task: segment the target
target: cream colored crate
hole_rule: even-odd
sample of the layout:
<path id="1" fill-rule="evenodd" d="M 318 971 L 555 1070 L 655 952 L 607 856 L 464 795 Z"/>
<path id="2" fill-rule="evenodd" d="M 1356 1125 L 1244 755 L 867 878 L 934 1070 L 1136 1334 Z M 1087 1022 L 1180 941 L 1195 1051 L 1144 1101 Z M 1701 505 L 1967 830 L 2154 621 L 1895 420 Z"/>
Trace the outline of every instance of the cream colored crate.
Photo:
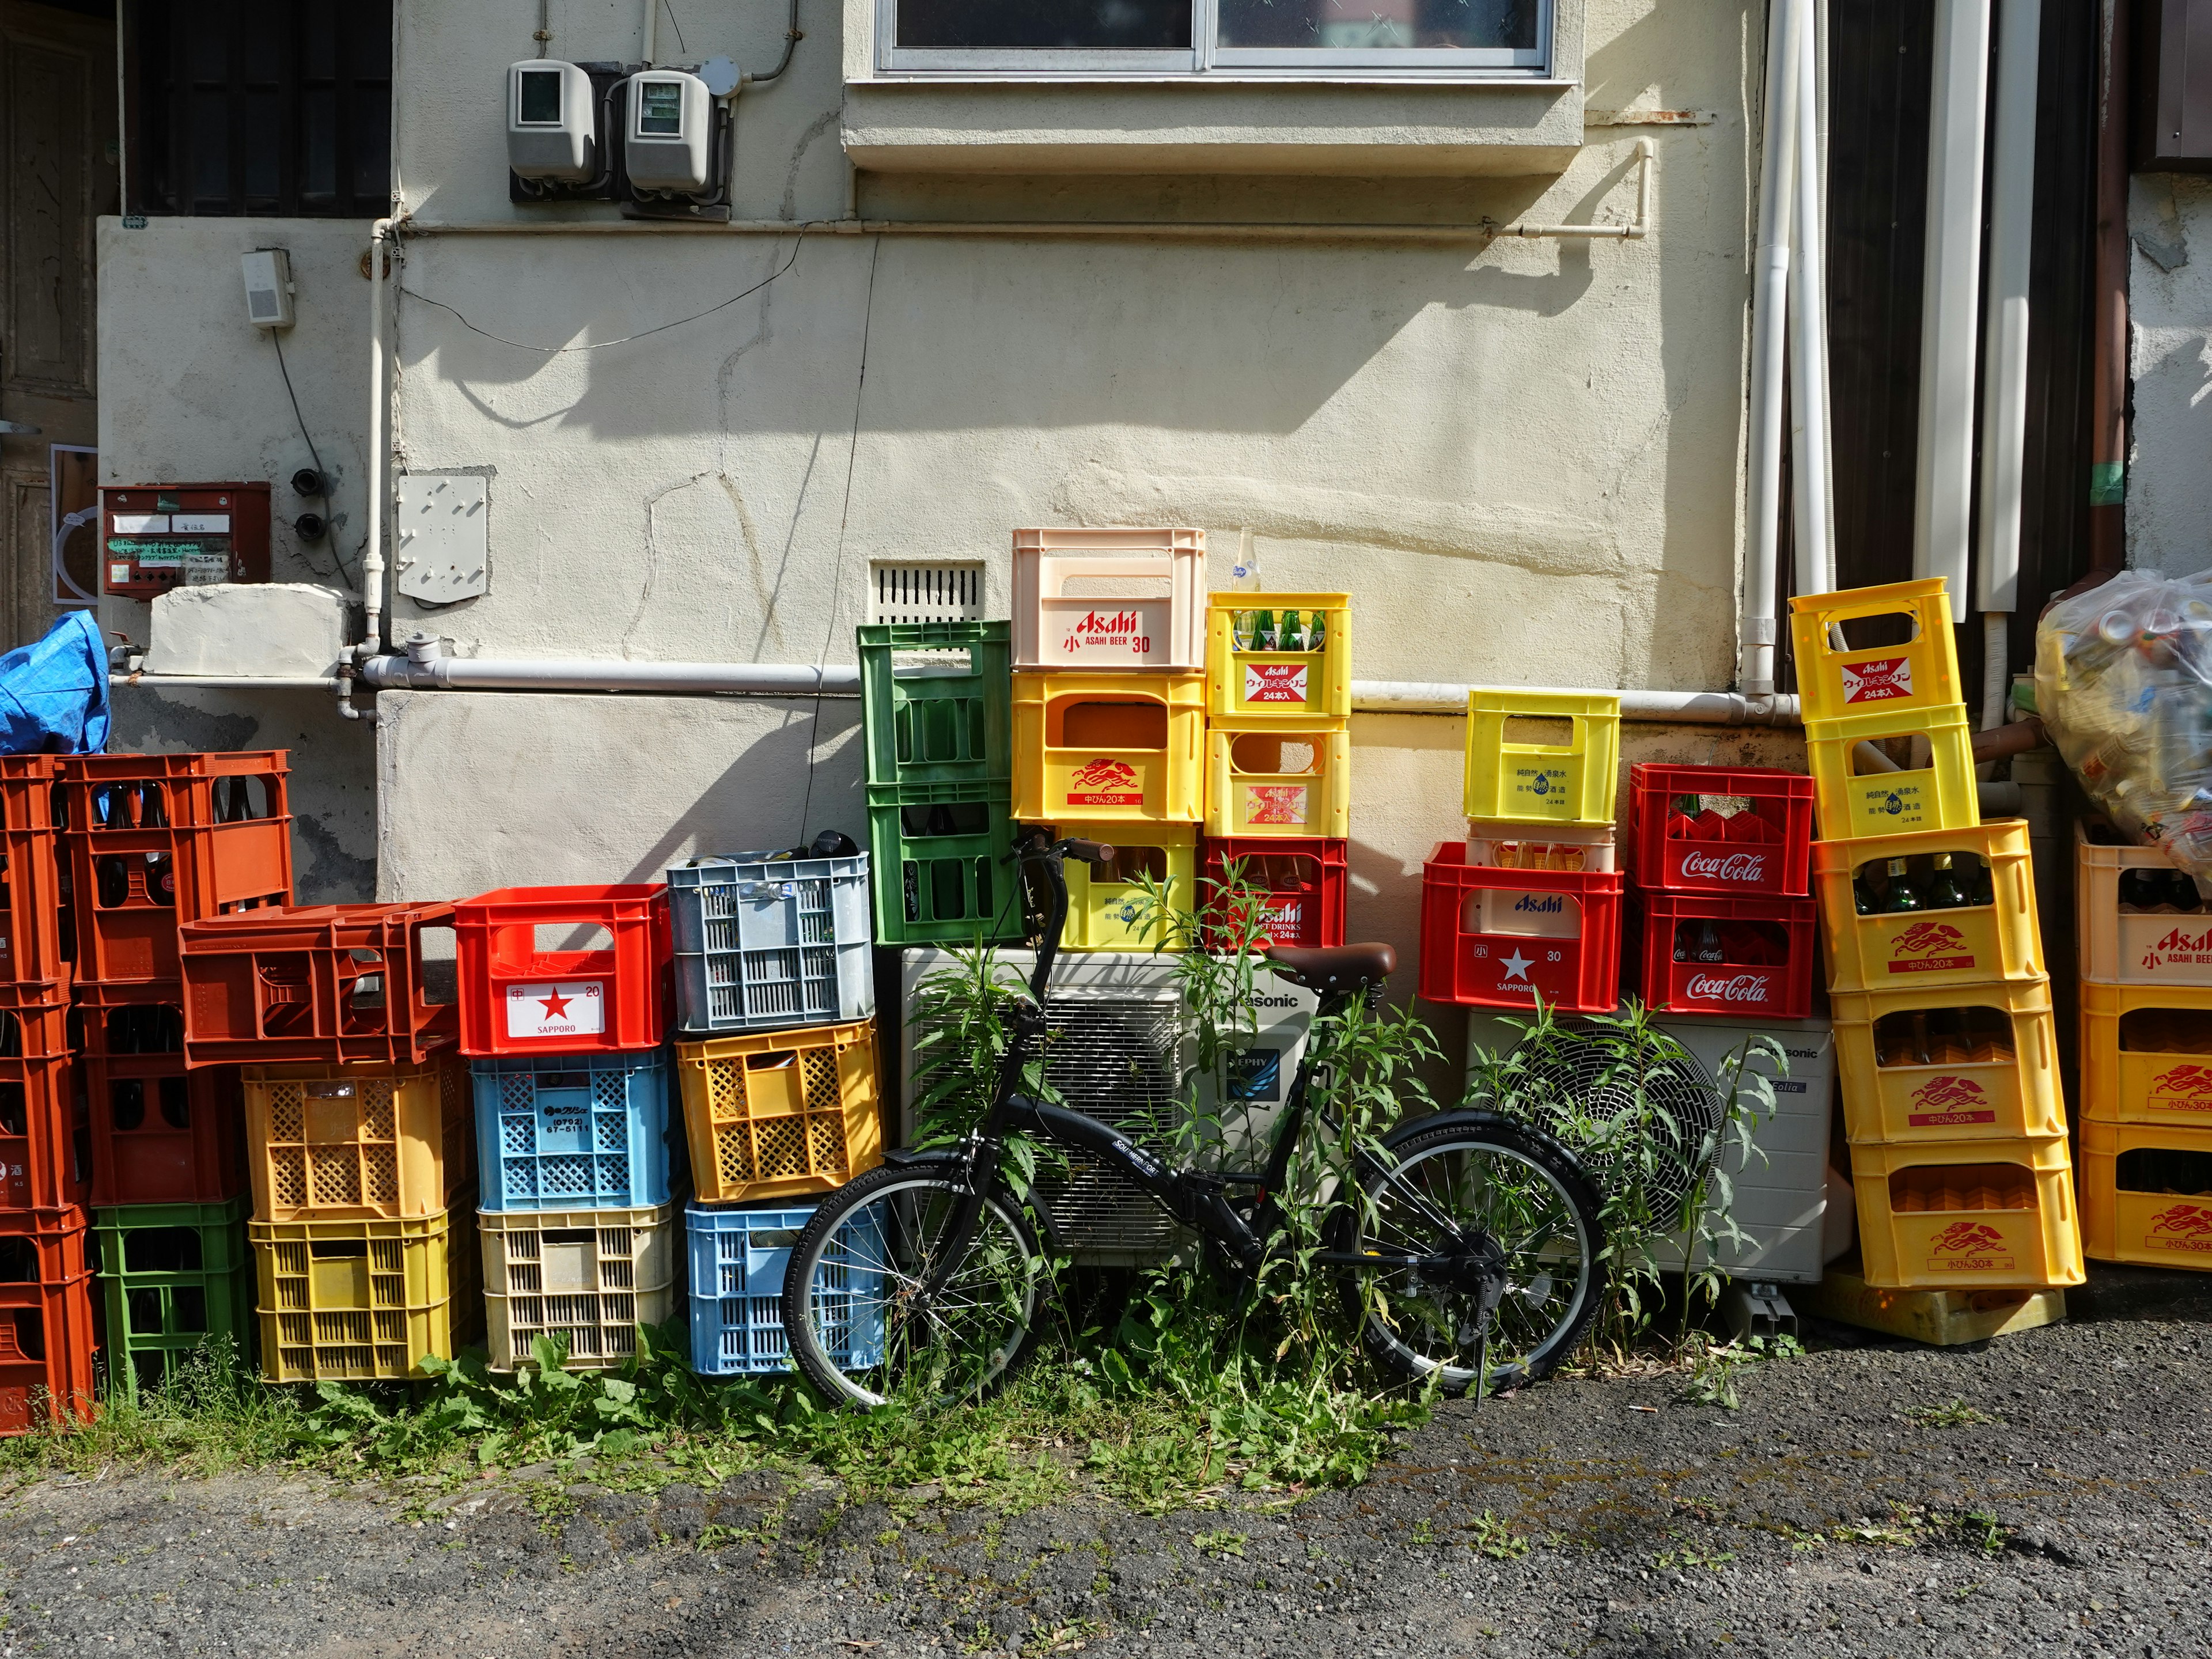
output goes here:
<path id="1" fill-rule="evenodd" d="M 681 1242 L 677 1206 L 673 1206 L 557 1212 L 485 1212 L 479 1214 L 488 1345 L 492 1369 L 506 1370 L 532 1364 L 532 1342 L 539 1336 L 566 1338 L 569 1369 L 597 1369 L 617 1364 L 635 1352 L 638 1326 L 664 1324 L 673 1314 Z"/>

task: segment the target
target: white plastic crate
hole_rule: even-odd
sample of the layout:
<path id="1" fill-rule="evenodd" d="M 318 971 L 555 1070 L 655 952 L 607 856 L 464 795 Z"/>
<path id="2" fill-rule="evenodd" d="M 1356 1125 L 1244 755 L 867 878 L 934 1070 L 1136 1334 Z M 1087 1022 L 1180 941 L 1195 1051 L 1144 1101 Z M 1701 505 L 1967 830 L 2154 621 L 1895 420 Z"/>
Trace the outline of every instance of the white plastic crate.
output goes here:
<path id="1" fill-rule="evenodd" d="M 861 1019 L 874 1012 L 868 854 L 825 858 L 783 858 L 757 852 L 695 860 L 666 871 L 674 940 L 679 1027 L 686 1031 L 711 1034 Z"/>
<path id="2" fill-rule="evenodd" d="M 1495 820 L 1470 820 L 1466 849 L 1468 866 L 1610 872 L 1616 869 L 1616 836 L 1614 825 L 1515 823 Z"/>
<path id="3" fill-rule="evenodd" d="M 2171 907 L 2144 908 L 2123 905 L 2123 892 L 2132 885 L 2130 872 L 2144 872 L 2162 883 L 2187 882 L 2179 869 L 2157 848 L 2094 840 L 2090 824 L 2077 825 L 2077 874 L 2075 894 L 2080 969 L 2082 979 L 2097 983 L 2151 987 L 2212 987 L 2212 906 L 2188 912 Z"/>
<path id="4" fill-rule="evenodd" d="M 635 1352 L 637 1326 L 664 1324 L 674 1312 L 678 1252 L 674 1205 L 641 1208 L 479 1213 L 489 1364 L 503 1371 L 530 1362 L 535 1337 L 566 1337 L 571 1369 L 601 1368 L 619 1364 Z"/>
<path id="5" fill-rule="evenodd" d="M 1013 665 L 1017 670 L 1197 672 L 1205 666 L 1205 532 L 1200 529 L 1117 528 L 1114 529 L 1017 529 L 1013 533 Z"/>

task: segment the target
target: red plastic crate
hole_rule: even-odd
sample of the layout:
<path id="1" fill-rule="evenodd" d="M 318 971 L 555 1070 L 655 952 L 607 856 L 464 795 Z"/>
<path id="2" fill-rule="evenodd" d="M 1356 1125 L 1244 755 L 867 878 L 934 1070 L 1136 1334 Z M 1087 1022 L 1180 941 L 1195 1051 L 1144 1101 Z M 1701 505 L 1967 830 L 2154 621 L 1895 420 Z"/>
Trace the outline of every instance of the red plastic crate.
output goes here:
<path id="1" fill-rule="evenodd" d="M 180 1046 L 182 1018 L 177 1008 L 91 1010 L 83 1023 L 87 1047 L 78 1063 L 90 1150 L 90 1206 L 219 1202 L 247 1190 L 242 1092 L 236 1066 L 215 1066 L 187 1071 L 181 1047 L 139 1046 L 148 1033 L 130 1029 L 131 1016 L 161 1015 L 161 1036 Z"/>
<path id="2" fill-rule="evenodd" d="M 0 981 L 66 981 L 70 969 L 62 922 L 64 909 L 58 840 L 54 830 L 53 812 L 63 757 L 51 755 L 0 756 Z"/>
<path id="3" fill-rule="evenodd" d="M 1812 1012 L 1819 902 L 1810 898 L 1721 898 L 1638 891 L 1632 899 L 1630 957 L 1638 992 L 1654 1012 L 1779 1019 L 1806 1018 Z M 1724 959 L 1718 963 L 1674 959 L 1677 943 L 1692 954 L 1717 947 Z"/>
<path id="4" fill-rule="evenodd" d="M 1631 767 L 1631 861 L 1636 885 L 1650 890 L 1741 897 L 1774 896 L 1800 897 L 1808 895 L 1814 799 L 1814 781 L 1807 775 L 1761 769 L 1726 769 L 1644 763 Z M 1738 833 L 1718 838 L 1668 836 L 1671 799 L 1691 795 L 1741 799 L 1749 804 L 1725 820 L 1732 827 L 1747 814 L 1760 826 L 1761 840 Z"/>
<path id="5" fill-rule="evenodd" d="M 64 757 L 60 796 L 67 821 L 60 837 L 70 883 L 75 933 L 75 979 L 83 982 L 141 985 L 179 978 L 178 927 L 181 922 L 291 901 L 293 874 L 289 817 L 286 810 L 284 750 L 219 754 Z"/>
<path id="6" fill-rule="evenodd" d="M 1206 884 L 1224 882 L 1230 860 L 1238 860 L 1245 884 L 1268 894 L 1269 931 L 1261 944 L 1308 948 L 1342 945 L 1346 937 L 1348 881 L 1348 842 L 1340 839 L 1208 838 L 1203 842 L 1200 891 L 1202 902 L 1214 903 L 1214 890 Z M 1210 949 L 1219 947 L 1217 934 L 1209 928 L 1205 940 Z"/>
<path id="7" fill-rule="evenodd" d="M 426 994 L 422 935 L 426 928 L 452 930 L 454 908 L 443 904 L 356 904 L 264 908 L 183 923 L 179 928 L 185 1003 L 185 1054 L 189 1065 L 307 1061 L 415 1064 L 457 1039 L 459 1012 L 452 1000 L 433 1001 Z"/>
<path id="8" fill-rule="evenodd" d="M 1610 1012 L 1619 1002 L 1623 875 L 1617 872 L 1555 872 L 1468 866 L 1464 842 L 1440 842 L 1423 867 L 1419 994 L 1430 1001 L 1484 1006 L 1533 1007 L 1538 997 L 1561 1013 Z"/>
<path id="9" fill-rule="evenodd" d="M 0 1214 L 0 1436 L 24 1433 L 54 1416 L 88 1421 L 95 1408 L 94 1358 L 95 1348 L 91 1274 L 87 1260 L 88 1214 L 79 1206 Z"/>
<path id="10" fill-rule="evenodd" d="M 0 982 L 0 1058 L 31 1058 L 67 1057 L 74 1048 L 70 1030 L 70 988 L 65 981 Z"/>
<path id="11" fill-rule="evenodd" d="M 82 1114 L 76 1097 L 72 1060 L 62 1055 L 40 1058 L 0 1057 L 0 1211 L 19 1213 L 82 1204 L 88 1197 L 88 1148 L 85 1144 Z"/>
<path id="12" fill-rule="evenodd" d="M 668 1033 L 672 995 L 672 942 L 665 886 L 641 884 L 503 889 L 478 896 L 453 907 L 459 947 L 461 1053 L 480 1057 L 548 1053 L 599 1053 L 657 1048 Z M 577 948 L 594 932 L 607 936 L 605 947 Z"/>

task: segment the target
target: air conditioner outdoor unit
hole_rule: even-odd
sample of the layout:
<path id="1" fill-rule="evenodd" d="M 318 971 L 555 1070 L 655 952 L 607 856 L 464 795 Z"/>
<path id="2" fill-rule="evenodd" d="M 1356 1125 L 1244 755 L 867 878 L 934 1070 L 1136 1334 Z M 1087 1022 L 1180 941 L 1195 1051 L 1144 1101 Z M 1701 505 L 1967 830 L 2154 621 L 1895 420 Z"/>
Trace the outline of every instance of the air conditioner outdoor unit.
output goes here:
<path id="1" fill-rule="evenodd" d="M 1171 1148 L 1186 1121 L 1182 1080 L 1195 1062 L 1195 1030 L 1185 1013 L 1172 958 L 1147 953 L 1070 952 L 1057 958 L 1048 1010 L 1050 1034 L 1047 1075 L 1070 1107 L 1114 1125 L 1139 1144 Z M 1202 1081 L 1198 1105 L 1203 1162 L 1245 1170 L 1260 1167 L 1300 1060 L 1316 1001 L 1313 994 L 1262 973 L 1255 985 L 1256 1034 L 1228 1063 L 1231 1099 L 1223 1103 L 1210 1080 Z M 1141 1266 L 1164 1260 L 1187 1236 L 1158 1206 L 1114 1170 L 1074 1158 L 1066 1176 L 1039 1180 L 1039 1191 L 1075 1261 L 1088 1266 Z M 917 988 L 927 976 L 955 965 L 949 951 L 915 948 L 902 957 L 900 1143 L 913 1144 L 913 1010 Z M 1035 968 L 1032 951 L 1004 949 L 997 959 L 1009 984 L 1023 980 Z"/>
<path id="2" fill-rule="evenodd" d="M 1694 1076 L 1662 1080 L 1678 1097 L 1668 1103 L 1679 1120 L 1703 1127 L 1717 1121 L 1723 1103 L 1722 1065 L 1753 1034 L 1770 1036 L 1783 1046 L 1788 1064 L 1786 1075 L 1776 1076 L 1771 1061 L 1754 1058 L 1753 1065 L 1773 1080 L 1776 1110 L 1753 1130 L 1756 1153 L 1735 1152 L 1725 1164 L 1733 1190 L 1733 1214 L 1747 1243 L 1718 1242 L 1717 1266 L 1732 1278 L 1745 1283 L 1814 1284 L 1823 1277 L 1830 1119 L 1835 1068 L 1832 1027 L 1825 1018 L 1753 1025 L 1662 1016 L 1654 1022 L 1681 1043 L 1695 1068 Z M 1478 1048 L 1510 1054 L 1522 1042 L 1522 1033 L 1503 1018 L 1475 1012 L 1469 1018 L 1469 1062 Z M 1679 1238 L 1658 1257 L 1662 1268 L 1680 1271 L 1684 1241 Z M 1717 1252 L 1701 1248 L 1698 1265 L 1709 1265 Z M 1571 1051 L 1561 1065 L 1572 1068 Z"/>

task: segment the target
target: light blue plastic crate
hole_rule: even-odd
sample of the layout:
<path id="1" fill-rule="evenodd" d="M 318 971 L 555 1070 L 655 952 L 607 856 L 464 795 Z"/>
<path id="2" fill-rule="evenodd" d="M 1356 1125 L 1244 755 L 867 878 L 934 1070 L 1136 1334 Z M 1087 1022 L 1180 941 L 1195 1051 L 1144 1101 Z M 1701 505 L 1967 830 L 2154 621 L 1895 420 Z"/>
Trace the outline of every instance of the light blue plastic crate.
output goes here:
<path id="1" fill-rule="evenodd" d="M 790 1370 L 788 1342 L 782 1322 L 782 1287 L 792 1248 L 814 1214 L 814 1206 L 708 1206 L 694 1204 L 685 1211 L 690 1253 L 690 1307 L 693 1370 L 709 1376 Z M 883 1361 L 884 1339 L 879 1271 L 853 1261 L 825 1261 L 819 1270 L 847 1299 L 849 1311 L 831 1342 L 830 1356 L 842 1371 L 867 1370 Z M 847 1239 L 864 1239 L 863 1253 L 880 1261 L 883 1247 L 871 1217 L 846 1229 Z"/>
<path id="2" fill-rule="evenodd" d="M 537 1055 L 476 1060 L 471 1067 L 483 1210 L 498 1212 L 649 1207 L 672 1202 L 672 1164 L 683 1167 L 682 1129 L 670 1112 L 671 1065 L 666 1049 L 555 1056 Z"/>
<path id="3" fill-rule="evenodd" d="M 692 860 L 666 870 L 674 937 L 679 1024 L 686 1032 L 712 1034 L 860 1019 L 874 1012 L 868 855 L 781 860 L 763 852 Z"/>

